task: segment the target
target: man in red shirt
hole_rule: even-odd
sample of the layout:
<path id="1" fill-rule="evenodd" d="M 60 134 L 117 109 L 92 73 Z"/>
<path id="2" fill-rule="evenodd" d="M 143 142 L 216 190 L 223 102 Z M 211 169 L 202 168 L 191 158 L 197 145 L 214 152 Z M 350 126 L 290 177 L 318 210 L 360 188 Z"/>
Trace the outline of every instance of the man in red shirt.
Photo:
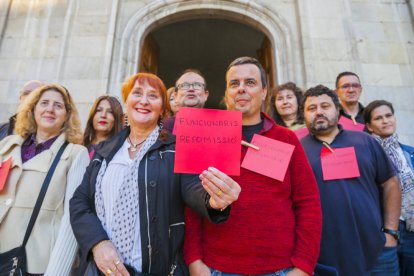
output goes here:
<path id="1" fill-rule="evenodd" d="M 262 105 L 267 94 L 266 75 L 261 65 L 255 58 L 242 57 L 233 61 L 228 68 L 226 75 L 227 88 L 224 99 L 229 110 L 242 111 L 243 139 L 250 142 L 254 133 L 295 146 L 283 181 L 279 181 L 241 167 L 240 176 L 232 177 L 240 185 L 242 190 L 238 199 L 232 206 L 230 218 L 223 224 L 215 225 L 201 218 L 191 210 L 187 210 L 186 221 L 185 259 L 189 267 L 191 275 L 267 275 L 312 275 L 319 253 L 322 220 L 319 194 L 316 182 L 302 146 L 293 132 L 274 123 L 266 114 L 261 112 Z M 247 150 L 244 146 L 241 150 L 243 159 Z"/>

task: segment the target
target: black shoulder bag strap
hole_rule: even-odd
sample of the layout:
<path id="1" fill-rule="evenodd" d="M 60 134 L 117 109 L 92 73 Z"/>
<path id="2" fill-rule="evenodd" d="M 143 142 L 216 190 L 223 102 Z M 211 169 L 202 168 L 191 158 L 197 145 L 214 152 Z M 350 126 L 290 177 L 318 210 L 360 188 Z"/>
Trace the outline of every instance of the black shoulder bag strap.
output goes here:
<path id="1" fill-rule="evenodd" d="M 22 246 L 22 248 L 25 248 L 25 246 L 28 240 L 36 220 L 40 210 L 43 201 L 48 188 L 48 186 L 55 170 L 60 159 L 64 151 L 68 144 L 68 142 L 65 142 L 61 147 L 58 152 L 49 170 L 43 183 L 33 211 L 25 234 Z"/>

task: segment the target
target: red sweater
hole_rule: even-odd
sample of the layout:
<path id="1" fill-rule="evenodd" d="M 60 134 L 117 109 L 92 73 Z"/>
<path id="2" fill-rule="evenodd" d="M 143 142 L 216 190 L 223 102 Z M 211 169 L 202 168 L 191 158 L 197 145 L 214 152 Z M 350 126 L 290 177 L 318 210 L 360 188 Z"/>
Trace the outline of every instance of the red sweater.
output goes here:
<path id="1" fill-rule="evenodd" d="M 264 127 L 259 134 L 277 140 L 294 145 L 295 147 L 284 181 L 279 181 L 242 168 L 240 176 L 232 178 L 241 185 L 241 192 L 238 200 L 232 204 L 230 217 L 224 224 L 212 224 L 206 219 L 202 219 L 193 211 L 187 208 L 186 215 L 185 261 L 189 264 L 200 258 L 208 266 L 217 270 L 229 273 L 246 274 L 260 274 L 271 273 L 287 267 L 296 267 L 310 274 L 313 272 L 319 253 L 322 219 L 318 188 L 310 166 L 300 142 L 292 131 L 277 125 L 265 116 Z M 242 147 L 242 161 L 246 152 L 246 148 Z"/>

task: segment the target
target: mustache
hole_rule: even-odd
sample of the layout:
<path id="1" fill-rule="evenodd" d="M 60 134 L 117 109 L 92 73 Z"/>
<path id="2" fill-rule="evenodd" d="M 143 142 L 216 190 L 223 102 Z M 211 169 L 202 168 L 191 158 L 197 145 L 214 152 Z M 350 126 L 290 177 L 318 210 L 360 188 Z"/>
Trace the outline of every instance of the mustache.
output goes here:
<path id="1" fill-rule="evenodd" d="M 329 120 L 325 115 L 321 114 L 317 115 L 316 115 L 315 119 L 312 121 L 316 121 L 318 119 L 322 118 L 329 121 Z"/>

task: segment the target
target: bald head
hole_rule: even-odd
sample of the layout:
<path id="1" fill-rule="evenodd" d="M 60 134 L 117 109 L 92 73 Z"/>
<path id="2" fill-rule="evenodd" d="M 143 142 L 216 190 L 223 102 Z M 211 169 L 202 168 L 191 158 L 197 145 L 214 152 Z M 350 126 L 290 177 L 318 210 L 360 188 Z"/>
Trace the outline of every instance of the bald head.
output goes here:
<path id="1" fill-rule="evenodd" d="M 34 90 L 44 85 L 44 83 L 38 80 L 32 80 L 25 83 L 20 92 L 20 96 L 19 97 L 21 103 L 27 95 L 28 95 Z"/>

